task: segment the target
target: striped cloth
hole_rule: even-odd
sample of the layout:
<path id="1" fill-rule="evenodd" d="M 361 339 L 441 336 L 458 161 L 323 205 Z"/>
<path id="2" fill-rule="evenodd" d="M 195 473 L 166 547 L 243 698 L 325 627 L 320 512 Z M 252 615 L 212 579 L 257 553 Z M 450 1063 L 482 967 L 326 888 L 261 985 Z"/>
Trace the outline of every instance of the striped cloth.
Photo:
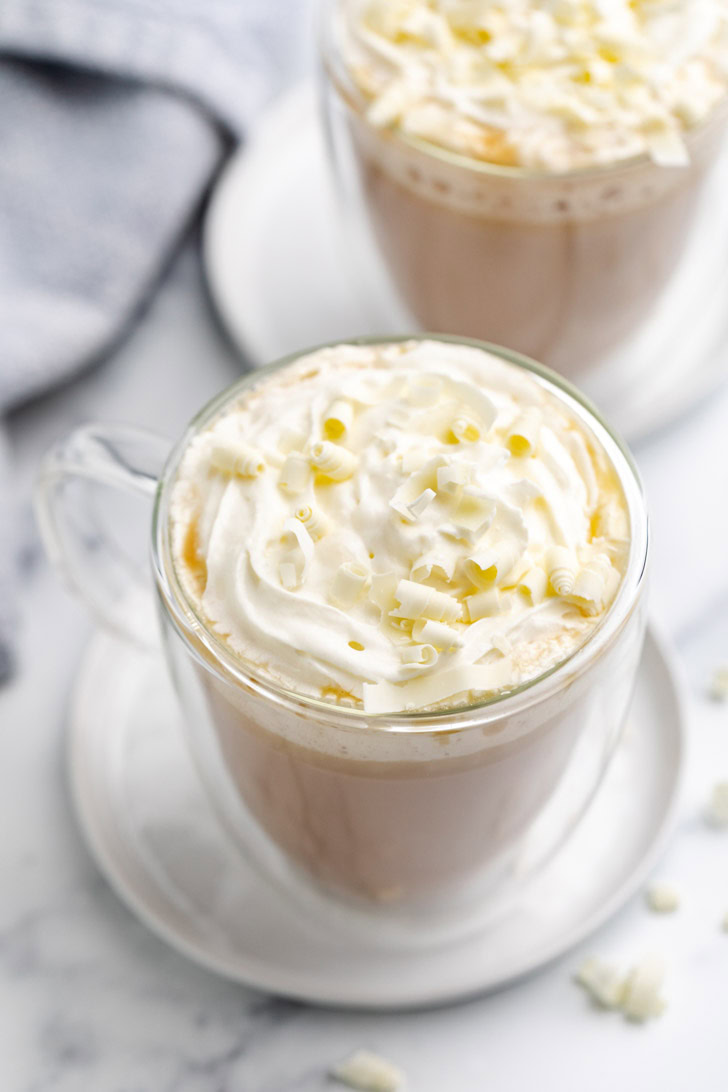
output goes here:
<path id="1" fill-rule="evenodd" d="M 140 305 L 146 301 L 224 155 L 242 135 L 253 112 L 300 66 L 309 15 L 308 0 L 1 0 L 0 5 L 0 416 L 102 357 L 131 324 Z M 10 675 L 12 663 L 15 501 L 6 445 L 0 428 L 0 681 Z"/>

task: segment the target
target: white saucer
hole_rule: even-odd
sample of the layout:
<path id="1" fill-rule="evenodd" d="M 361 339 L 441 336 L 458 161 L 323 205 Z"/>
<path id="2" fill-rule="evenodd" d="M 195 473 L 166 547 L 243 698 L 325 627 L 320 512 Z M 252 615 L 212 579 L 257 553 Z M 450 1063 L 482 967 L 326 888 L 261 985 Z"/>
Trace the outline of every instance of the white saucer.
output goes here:
<path id="1" fill-rule="evenodd" d="M 524 886 L 506 914 L 466 940 L 416 951 L 356 947 L 335 932 L 318 927 L 245 864 L 214 817 L 198 782 L 181 735 L 178 707 L 160 659 L 102 632 L 93 639 L 82 664 L 72 703 L 68 753 L 70 782 L 79 820 L 96 861 L 120 896 L 153 931 L 195 961 L 227 977 L 272 992 L 321 1003 L 382 1009 L 423 1006 L 450 1001 L 503 985 L 559 956 L 604 922 L 640 886 L 664 846 L 672 825 L 683 759 L 684 721 L 682 700 L 674 669 L 653 632 L 648 635 L 626 730 L 603 785 L 581 824 L 547 867 Z"/>
<path id="2" fill-rule="evenodd" d="M 359 276 L 343 241 L 313 86 L 303 85 L 288 93 L 264 114 L 244 149 L 233 157 L 221 176 L 209 205 L 203 243 L 204 264 L 213 300 L 232 339 L 257 365 L 309 346 L 355 335 L 405 333 L 412 322 L 394 307 L 385 288 L 386 278 L 372 253 L 359 260 Z M 728 203 L 723 199 L 728 179 L 728 153 L 711 181 L 691 246 L 658 308 L 631 342 L 595 369 L 579 378 L 579 384 L 597 403 L 610 421 L 632 442 L 674 420 L 713 389 L 728 372 Z"/>

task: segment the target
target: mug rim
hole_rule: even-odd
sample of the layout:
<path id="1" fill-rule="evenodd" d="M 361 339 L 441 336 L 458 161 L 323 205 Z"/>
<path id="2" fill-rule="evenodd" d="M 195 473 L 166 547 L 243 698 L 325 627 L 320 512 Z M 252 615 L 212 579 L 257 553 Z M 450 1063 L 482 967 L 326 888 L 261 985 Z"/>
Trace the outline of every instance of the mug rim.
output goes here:
<path id="1" fill-rule="evenodd" d="M 158 482 L 153 509 L 151 553 L 153 574 L 160 601 L 190 653 L 208 670 L 275 703 L 306 710 L 319 719 L 335 720 L 339 726 L 394 732 L 437 732 L 457 730 L 527 709 L 576 681 L 622 628 L 639 601 L 646 571 L 649 551 L 649 524 L 643 486 L 634 460 L 623 439 L 606 423 L 593 403 L 568 380 L 538 362 L 515 351 L 480 340 L 444 334 L 372 335 L 335 340 L 291 353 L 267 365 L 250 371 L 209 400 L 194 416 L 170 452 Z M 624 492 L 630 519 L 630 546 L 627 566 L 612 604 L 583 642 L 551 667 L 511 689 L 462 705 L 401 713 L 367 713 L 363 708 L 343 706 L 277 685 L 256 665 L 242 660 L 210 627 L 185 591 L 174 567 L 170 538 L 169 499 L 183 453 L 191 442 L 234 397 L 305 357 L 325 349 L 343 345 L 362 346 L 410 342 L 430 341 L 474 347 L 528 372 L 586 420 L 610 460 Z M 198 650 L 201 644 L 208 655 L 203 657 Z M 631 495 L 626 477 L 633 487 Z"/>
<path id="2" fill-rule="evenodd" d="M 449 149 L 425 138 L 403 133 L 398 129 L 381 128 L 371 125 L 361 107 L 367 101 L 346 72 L 339 71 L 343 63 L 336 39 L 333 13 L 347 0 L 320 0 L 317 17 L 317 42 L 322 72 L 341 99 L 371 131 L 448 165 L 480 175 L 515 181 L 554 182 L 600 180 L 625 171 L 634 171 L 647 167 L 663 170 L 678 171 L 685 168 L 665 167 L 657 164 L 646 151 L 608 162 L 558 170 L 551 170 L 545 167 L 528 167 L 495 163 Z M 689 143 L 711 127 L 716 120 L 728 120 L 728 87 L 721 98 L 697 124 L 683 130 L 683 138 Z"/>

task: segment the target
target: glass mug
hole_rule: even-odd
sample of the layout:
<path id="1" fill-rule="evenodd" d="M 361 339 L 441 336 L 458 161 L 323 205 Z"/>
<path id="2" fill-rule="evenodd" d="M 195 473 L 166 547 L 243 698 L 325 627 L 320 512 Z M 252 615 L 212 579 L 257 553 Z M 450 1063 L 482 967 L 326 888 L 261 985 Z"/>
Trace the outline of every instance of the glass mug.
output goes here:
<path id="1" fill-rule="evenodd" d="M 394 295 L 422 328 L 489 340 L 537 358 L 576 381 L 637 329 L 661 296 L 688 242 L 704 183 L 722 145 L 728 114 L 728 103 L 721 103 L 704 123 L 685 134 L 691 165 L 679 168 L 658 165 L 645 154 L 617 163 L 559 173 L 493 164 L 450 151 L 420 138 L 373 126 L 366 118 L 366 100 L 349 74 L 337 38 L 337 23 L 356 6 L 353 0 L 323 0 L 320 19 L 320 49 L 323 73 L 323 104 L 329 149 L 354 254 L 372 277 L 388 275 Z M 373 271 L 372 248 L 387 268 Z"/>
<path id="2" fill-rule="evenodd" d="M 368 928 L 376 942 L 430 942 L 474 927 L 550 857 L 572 831 L 597 790 L 617 742 L 631 697 L 644 636 L 647 521 L 642 491 L 631 456 L 588 403 L 570 384 L 536 363 L 504 349 L 462 339 L 439 337 L 485 348 L 530 374 L 558 397 L 602 445 L 619 475 L 629 513 L 631 542 L 626 571 L 614 602 L 582 647 L 552 669 L 508 693 L 457 708 L 395 715 L 372 714 L 297 695 L 277 686 L 235 655 L 207 624 L 184 594 L 171 557 L 169 511 L 171 489 L 184 448 L 228 403 L 306 354 L 295 354 L 243 378 L 203 408 L 174 447 L 137 429 L 97 426 L 78 429 L 47 455 L 39 478 L 37 504 L 40 525 L 50 556 L 104 624 L 138 641 L 149 642 L 150 616 L 128 607 L 149 577 L 131 567 L 118 543 L 105 533 L 89 501 L 98 486 L 135 492 L 153 500 L 151 562 L 164 649 L 179 698 L 187 742 L 209 801 L 250 864 L 323 923 L 338 922 L 360 939 Z M 397 339 L 356 339 L 357 344 Z"/>

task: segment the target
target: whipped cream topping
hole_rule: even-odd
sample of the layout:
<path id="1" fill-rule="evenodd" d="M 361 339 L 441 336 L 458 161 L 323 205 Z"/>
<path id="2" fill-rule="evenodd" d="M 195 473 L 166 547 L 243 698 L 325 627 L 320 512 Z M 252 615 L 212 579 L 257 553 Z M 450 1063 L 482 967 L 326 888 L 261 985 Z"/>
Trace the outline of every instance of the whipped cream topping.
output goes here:
<path id="1" fill-rule="evenodd" d="M 684 133 L 708 117 L 728 88 L 728 0 L 477 0 L 341 0 L 336 30 L 338 47 L 353 80 L 367 100 L 369 122 L 484 161 L 557 171 L 611 163 L 647 152 L 660 165 L 679 166 L 689 162 Z"/>
<path id="2" fill-rule="evenodd" d="M 582 644 L 613 600 L 629 554 L 629 517 L 618 477 L 602 446 L 553 391 L 527 372 L 475 347 L 425 340 L 368 346 L 340 345 L 311 353 L 243 393 L 192 439 L 182 457 L 172 489 L 171 519 L 174 565 L 188 597 L 209 626 L 238 655 L 273 682 L 302 695 L 360 707 L 373 714 L 454 705 L 521 684 L 554 665 Z"/>

